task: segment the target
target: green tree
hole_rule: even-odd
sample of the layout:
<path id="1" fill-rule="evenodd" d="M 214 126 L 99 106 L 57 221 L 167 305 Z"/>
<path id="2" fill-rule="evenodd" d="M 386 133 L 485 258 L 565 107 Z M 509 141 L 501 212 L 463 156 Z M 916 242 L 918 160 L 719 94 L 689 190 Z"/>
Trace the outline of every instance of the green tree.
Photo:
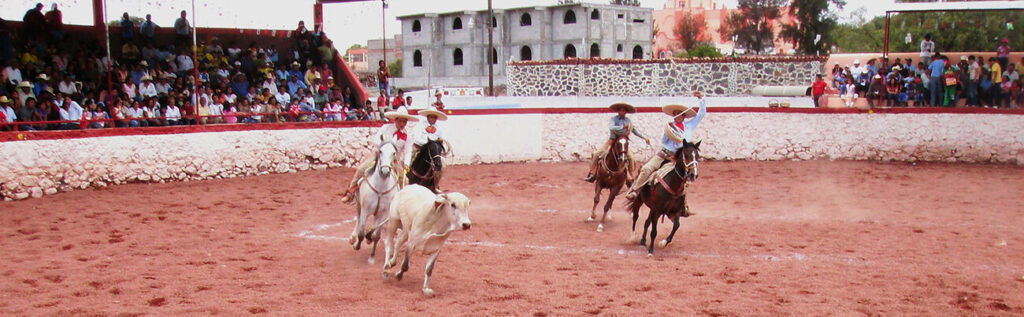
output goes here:
<path id="1" fill-rule="evenodd" d="M 837 10 L 841 10 L 846 3 L 842 0 L 793 0 L 788 10 L 789 14 L 794 17 L 795 22 L 783 26 L 781 36 L 793 44 L 798 51 L 807 54 L 814 54 L 824 51 L 834 43 L 830 32 L 837 24 L 836 16 L 829 10 L 832 5 Z"/>
<path id="2" fill-rule="evenodd" d="M 994 51 L 1002 38 L 1008 38 L 1011 46 L 1017 47 L 1024 42 L 1024 34 L 1010 29 L 1007 24 L 1016 21 L 1024 21 L 1024 13 L 1017 11 L 1002 11 L 998 12 L 942 12 L 904 13 L 893 15 L 890 20 L 889 52 L 912 52 L 919 51 L 920 42 L 926 34 L 931 34 L 939 52 L 956 51 Z M 831 36 L 834 40 L 838 52 L 881 52 L 883 48 L 885 24 L 885 17 L 876 17 L 861 25 L 841 24 L 831 30 Z"/>
<path id="3" fill-rule="evenodd" d="M 402 61 L 401 59 L 397 59 L 388 64 L 388 70 L 390 71 L 391 77 L 402 77 Z"/>
<path id="4" fill-rule="evenodd" d="M 724 41 L 735 37 L 735 45 L 747 48 L 758 55 L 766 48 L 772 46 L 774 38 L 773 23 L 780 15 L 780 7 L 788 2 L 787 0 L 739 0 L 738 10 L 725 18 L 720 31 Z"/>
<path id="5" fill-rule="evenodd" d="M 710 40 L 706 32 L 707 24 L 704 13 L 694 14 L 687 12 L 679 16 L 675 23 L 673 30 L 677 39 L 676 44 L 684 50 L 689 50 L 694 47 L 699 43 Z"/>
<path id="6" fill-rule="evenodd" d="M 700 43 L 686 52 L 686 57 L 721 57 L 723 56 L 715 47 L 708 43 Z"/>

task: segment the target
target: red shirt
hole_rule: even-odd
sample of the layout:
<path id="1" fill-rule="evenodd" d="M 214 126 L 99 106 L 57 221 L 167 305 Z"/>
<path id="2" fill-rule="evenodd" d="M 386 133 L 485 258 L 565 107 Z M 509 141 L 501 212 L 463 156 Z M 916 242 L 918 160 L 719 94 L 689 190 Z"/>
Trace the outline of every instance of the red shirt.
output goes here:
<path id="1" fill-rule="evenodd" d="M 816 80 L 812 85 L 812 94 L 815 95 L 823 95 L 824 93 L 825 88 L 827 84 L 822 80 Z"/>

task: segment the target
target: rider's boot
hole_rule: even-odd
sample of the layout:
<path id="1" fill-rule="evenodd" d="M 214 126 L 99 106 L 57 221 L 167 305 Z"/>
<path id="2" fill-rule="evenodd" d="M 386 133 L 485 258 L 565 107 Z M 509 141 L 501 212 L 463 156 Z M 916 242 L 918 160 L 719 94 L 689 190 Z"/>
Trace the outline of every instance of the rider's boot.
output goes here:
<path id="1" fill-rule="evenodd" d="M 586 178 L 584 178 L 584 181 L 592 183 L 595 182 L 596 178 L 596 173 L 597 165 L 593 162 Z"/>
<path id="2" fill-rule="evenodd" d="M 355 196 L 355 192 L 357 188 L 356 184 L 358 184 L 358 182 L 352 182 L 355 183 L 349 187 L 344 194 L 344 196 L 341 201 L 344 203 L 349 203 L 354 201 Z"/>

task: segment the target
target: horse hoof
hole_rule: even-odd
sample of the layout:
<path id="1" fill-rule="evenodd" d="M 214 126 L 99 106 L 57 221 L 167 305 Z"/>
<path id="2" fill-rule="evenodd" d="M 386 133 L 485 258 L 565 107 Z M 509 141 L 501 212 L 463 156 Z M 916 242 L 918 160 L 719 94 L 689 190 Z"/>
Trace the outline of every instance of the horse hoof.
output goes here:
<path id="1" fill-rule="evenodd" d="M 612 220 L 612 214 L 606 212 L 604 216 L 605 220 L 608 221 Z"/>
<path id="2" fill-rule="evenodd" d="M 589 216 L 591 217 L 588 217 L 586 221 L 589 222 L 591 222 L 595 220 L 595 217 L 593 216 Z"/>
<path id="3" fill-rule="evenodd" d="M 389 280 L 389 276 L 390 277 L 388 273 L 386 272 L 382 272 L 382 279 L 385 280 Z"/>
<path id="4" fill-rule="evenodd" d="M 661 240 L 658 244 L 659 248 L 665 248 L 667 246 L 668 242 L 665 240 Z"/>
<path id="5" fill-rule="evenodd" d="M 599 225 L 596 230 L 596 231 L 600 233 L 603 232 L 604 227 L 602 226 L 604 225 Z"/>
<path id="6" fill-rule="evenodd" d="M 432 289 L 428 288 L 423 288 L 422 291 L 425 296 L 430 297 L 434 296 L 435 292 Z"/>
<path id="7" fill-rule="evenodd" d="M 647 256 L 649 258 L 653 257 L 653 253 L 648 253 Z"/>
<path id="8" fill-rule="evenodd" d="M 375 263 L 375 259 L 373 257 L 369 257 L 371 258 L 368 258 L 367 263 L 369 264 L 373 264 Z"/>
<path id="9" fill-rule="evenodd" d="M 395 279 L 398 281 L 401 281 L 403 277 L 403 274 L 404 273 L 400 272 L 395 275 Z"/>

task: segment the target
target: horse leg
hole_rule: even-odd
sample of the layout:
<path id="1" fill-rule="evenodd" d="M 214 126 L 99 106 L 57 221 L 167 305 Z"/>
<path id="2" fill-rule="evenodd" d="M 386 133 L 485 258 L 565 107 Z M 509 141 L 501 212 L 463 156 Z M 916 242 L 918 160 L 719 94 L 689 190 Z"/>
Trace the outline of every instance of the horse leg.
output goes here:
<path id="1" fill-rule="evenodd" d="M 654 216 L 657 214 L 652 210 L 648 218 L 648 222 L 651 226 L 650 233 L 650 244 L 648 248 L 648 256 L 652 256 L 657 235 L 657 220 Z"/>
<path id="2" fill-rule="evenodd" d="M 400 281 L 402 278 L 404 274 L 408 269 L 409 267 L 409 260 L 411 253 L 411 251 L 410 246 L 406 246 L 406 249 L 403 258 L 402 265 L 399 271 L 395 276 L 396 280 Z"/>
<path id="3" fill-rule="evenodd" d="M 359 250 L 364 239 L 366 234 L 365 228 L 365 224 L 368 217 L 367 212 L 364 212 L 361 207 L 360 210 L 359 215 L 356 226 L 357 238 L 354 244 L 352 245 L 355 250 Z"/>
<path id="4" fill-rule="evenodd" d="M 592 208 L 590 217 L 588 217 L 587 221 L 594 221 L 596 218 L 596 209 L 600 201 L 600 196 L 602 188 L 598 182 L 595 182 L 595 193 L 594 195 Z"/>
<path id="5" fill-rule="evenodd" d="M 386 222 L 383 227 L 382 238 L 384 242 L 385 255 L 384 260 L 384 265 L 382 271 L 382 278 L 388 279 L 389 275 L 387 270 L 393 266 L 394 262 L 392 257 L 397 251 L 395 241 L 393 238 L 397 230 L 397 225 L 400 220 L 396 219 L 391 219 Z"/>
<path id="6" fill-rule="evenodd" d="M 622 186 L 617 186 L 609 189 L 609 195 L 606 202 L 604 206 L 603 214 L 597 229 L 598 232 L 603 232 L 604 224 L 606 220 L 610 220 L 610 216 L 608 212 L 610 209 L 616 197 L 621 190 Z"/>
<path id="7" fill-rule="evenodd" d="M 372 233 L 368 233 L 367 236 L 368 241 L 372 241 L 372 247 L 370 255 L 367 261 L 369 264 L 373 264 L 375 260 L 374 259 L 378 244 L 380 240 L 381 228 L 377 227 Z"/>
<path id="8" fill-rule="evenodd" d="M 648 217 L 645 221 L 644 228 L 643 232 L 641 236 L 640 245 L 642 245 L 646 246 L 647 237 L 648 229 L 652 222 L 651 215 L 653 215 L 653 210 L 651 210 Z"/>
<path id="9" fill-rule="evenodd" d="M 673 216 L 672 217 L 673 226 L 669 235 L 666 239 L 661 241 L 659 245 L 660 248 L 664 248 L 669 244 L 672 242 L 673 238 L 677 231 L 679 227 L 679 215 L 677 214 Z"/>

